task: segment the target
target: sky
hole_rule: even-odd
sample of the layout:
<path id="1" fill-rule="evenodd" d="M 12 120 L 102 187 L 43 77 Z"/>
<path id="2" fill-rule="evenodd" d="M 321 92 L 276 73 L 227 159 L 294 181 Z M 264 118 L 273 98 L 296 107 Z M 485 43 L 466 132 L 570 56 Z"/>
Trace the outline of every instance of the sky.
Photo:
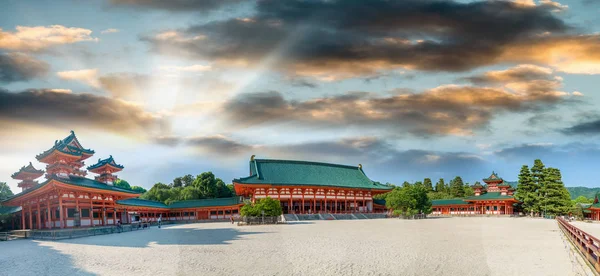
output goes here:
<path id="1" fill-rule="evenodd" d="M 599 186 L 596 175 L 600 158 L 600 96 L 597 91 L 600 77 L 600 0 L 526 0 L 504 1 L 385 0 L 310 1 L 184 0 L 30 1 L 6 0 L 0 10 L 0 179 L 7 182 L 14 192 L 21 191 L 11 174 L 30 161 L 37 168 L 46 168 L 34 158 L 74 130 L 83 146 L 96 152 L 86 165 L 111 155 L 126 168 L 117 175 L 131 184 L 149 188 L 156 182 L 170 183 L 174 177 L 211 171 L 227 183 L 236 178 L 247 176 L 250 155 L 260 158 L 304 160 L 361 165 L 372 180 L 394 184 L 459 176 L 471 184 L 496 172 L 506 180 L 516 180 L 521 166 L 540 158 L 547 166 L 560 168 L 566 186 Z"/>

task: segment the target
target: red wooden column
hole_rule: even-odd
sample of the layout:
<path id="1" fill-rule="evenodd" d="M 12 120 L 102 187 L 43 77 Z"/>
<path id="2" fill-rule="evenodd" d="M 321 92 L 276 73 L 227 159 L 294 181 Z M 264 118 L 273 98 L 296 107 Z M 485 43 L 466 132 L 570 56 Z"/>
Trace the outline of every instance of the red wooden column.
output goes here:
<path id="1" fill-rule="evenodd" d="M 60 219 L 60 228 L 64 228 L 65 226 L 66 221 L 64 209 L 62 203 L 63 199 L 62 197 L 62 193 L 60 190 L 58 193 L 59 207 Z"/>
<path id="2" fill-rule="evenodd" d="M 337 200 L 339 192 L 338 190 L 334 190 L 334 195 L 335 197 L 334 202 L 335 206 L 334 209 L 334 213 L 337 213 L 338 209 L 337 202 L 338 204 Z"/>
<path id="3" fill-rule="evenodd" d="M 316 194 L 317 190 L 316 189 L 312 189 L 313 193 L 313 202 L 314 204 L 313 209 L 313 213 L 316 213 Z"/>
<path id="4" fill-rule="evenodd" d="M 354 211 L 352 212 L 358 212 L 358 209 L 356 195 L 356 191 L 353 191 L 354 205 Z"/>
<path id="5" fill-rule="evenodd" d="M 32 230 L 34 229 L 33 226 L 33 214 L 32 209 L 31 202 L 29 202 L 29 228 L 27 228 Z"/>
<path id="6" fill-rule="evenodd" d="M 39 198 L 40 197 L 36 198 L 36 203 L 37 211 L 36 209 L 37 227 L 38 229 L 42 229 L 41 226 L 41 210 L 39 202 Z"/>
<path id="7" fill-rule="evenodd" d="M 94 219 L 93 201 L 92 197 L 93 198 L 92 194 L 88 194 L 90 201 L 90 216 L 91 220 L 90 220 L 92 228 L 93 227 L 95 226 Z"/>
<path id="8" fill-rule="evenodd" d="M 50 207 L 50 199 L 48 194 L 46 201 L 47 206 L 46 206 L 47 211 L 48 227 L 50 229 L 51 229 L 53 225 L 52 218 L 52 213 Z"/>
<path id="9" fill-rule="evenodd" d="M 22 224 L 22 230 L 24 230 L 26 226 L 25 225 L 25 210 L 24 205 L 21 205 L 22 211 L 21 209 L 21 214 L 22 220 L 21 218 Z"/>
<path id="10" fill-rule="evenodd" d="M 299 213 L 304 214 L 304 209 L 305 199 L 304 195 L 305 193 L 305 189 L 301 189 L 302 203 L 302 205 L 300 210 L 301 212 Z"/>

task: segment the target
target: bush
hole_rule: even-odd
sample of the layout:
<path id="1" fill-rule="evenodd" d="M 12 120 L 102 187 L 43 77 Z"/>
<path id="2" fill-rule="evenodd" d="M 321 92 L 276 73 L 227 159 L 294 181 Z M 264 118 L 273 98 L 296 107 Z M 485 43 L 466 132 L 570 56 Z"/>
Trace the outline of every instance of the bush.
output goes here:
<path id="1" fill-rule="evenodd" d="M 279 201 L 276 200 L 269 197 L 257 200 L 255 203 L 246 202 L 246 203 L 240 210 L 240 215 L 247 217 L 253 217 L 262 216 L 264 211 L 264 216 L 278 216 L 282 214 L 282 209 Z"/>

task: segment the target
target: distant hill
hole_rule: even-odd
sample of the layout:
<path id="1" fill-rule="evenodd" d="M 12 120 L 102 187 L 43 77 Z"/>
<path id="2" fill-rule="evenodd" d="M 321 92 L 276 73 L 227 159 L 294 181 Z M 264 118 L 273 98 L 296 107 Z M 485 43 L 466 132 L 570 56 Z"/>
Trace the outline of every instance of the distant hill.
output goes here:
<path id="1" fill-rule="evenodd" d="M 593 199 L 595 197 L 596 193 L 600 192 L 600 187 L 595 188 L 581 187 L 566 187 L 570 194 L 572 199 L 574 199 L 582 195 L 588 198 L 592 198 Z"/>

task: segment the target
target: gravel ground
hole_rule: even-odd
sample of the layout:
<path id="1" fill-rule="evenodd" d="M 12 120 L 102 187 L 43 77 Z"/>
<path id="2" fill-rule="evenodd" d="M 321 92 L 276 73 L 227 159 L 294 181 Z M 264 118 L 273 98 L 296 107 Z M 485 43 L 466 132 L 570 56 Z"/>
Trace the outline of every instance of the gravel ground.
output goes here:
<path id="1" fill-rule="evenodd" d="M 593 236 L 600 239 L 600 223 L 596 222 L 591 223 L 578 221 L 574 221 L 570 223 L 575 226 Z"/>
<path id="2" fill-rule="evenodd" d="M 148 230 L 59 241 L 43 241 L 21 240 L 0 243 L 0 275 L 249 275 L 543 275 L 575 275 L 572 265 L 555 220 L 512 218 L 438 218 L 423 220 L 397 220 L 313 221 L 283 225 L 237 227 L 227 223 L 210 223 L 167 226 L 160 229 L 154 227 Z"/>

